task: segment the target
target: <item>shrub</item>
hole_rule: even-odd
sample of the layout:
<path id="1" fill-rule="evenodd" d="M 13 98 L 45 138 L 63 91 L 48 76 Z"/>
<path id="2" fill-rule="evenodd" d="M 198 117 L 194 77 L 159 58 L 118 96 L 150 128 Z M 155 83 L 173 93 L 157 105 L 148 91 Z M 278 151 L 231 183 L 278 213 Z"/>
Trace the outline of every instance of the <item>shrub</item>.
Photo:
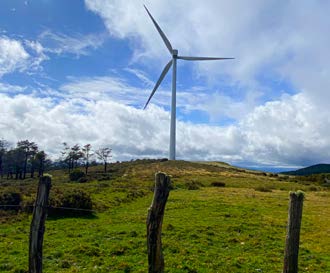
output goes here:
<path id="1" fill-rule="evenodd" d="M 80 190 L 69 191 L 64 193 L 60 192 L 56 192 L 54 196 L 53 194 L 50 199 L 50 206 L 49 215 L 75 215 L 90 214 L 90 211 L 83 211 L 84 210 L 92 210 L 92 200 L 89 194 L 84 191 Z M 79 209 L 77 211 L 68 209 Z M 80 208 L 82 211 L 79 211 Z"/>
<path id="2" fill-rule="evenodd" d="M 63 196 L 61 202 L 62 200 L 62 206 L 65 207 L 83 209 L 92 209 L 92 202 L 91 198 L 89 194 L 81 190 L 75 190 L 71 192 L 66 192 Z"/>
<path id="3" fill-rule="evenodd" d="M 189 190 L 196 190 L 201 189 L 199 188 L 203 185 L 202 184 L 196 181 L 191 181 L 186 183 L 186 188 Z"/>
<path id="4" fill-rule="evenodd" d="M 20 204 L 22 200 L 22 195 L 20 194 L 21 193 L 8 191 L 9 192 L 6 192 L 0 193 L 0 209 L 7 210 L 19 210 L 20 208 Z M 1 206 L 2 205 L 4 206 Z"/>
<path id="5" fill-rule="evenodd" d="M 70 181 L 80 181 L 78 180 L 82 178 L 85 177 L 85 173 L 82 170 L 78 169 L 76 169 L 72 171 L 69 175 Z"/>
<path id="6" fill-rule="evenodd" d="M 272 192 L 272 189 L 270 187 L 262 186 L 257 186 L 259 187 L 254 188 L 254 190 L 262 192 Z"/>
<path id="7" fill-rule="evenodd" d="M 318 191 L 321 189 L 319 187 L 315 186 L 311 185 L 313 186 L 309 186 L 308 189 L 310 191 Z"/>
<path id="8" fill-rule="evenodd" d="M 136 199 L 137 198 L 145 196 L 147 194 L 144 191 L 140 190 L 132 190 L 134 191 L 129 191 L 131 192 L 127 193 L 127 199 L 132 200 Z"/>
<path id="9" fill-rule="evenodd" d="M 84 183 L 89 181 L 88 180 L 86 176 L 84 176 L 78 179 L 79 184 L 80 183 Z"/>
<path id="10" fill-rule="evenodd" d="M 25 197 L 21 203 L 19 204 L 21 204 L 21 208 L 23 212 L 32 213 L 33 211 L 35 200 L 31 198 L 27 198 Z"/>
<path id="11" fill-rule="evenodd" d="M 223 182 L 213 182 L 212 181 L 211 186 L 216 187 L 225 187 L 225 183 Z"/>
<path id="12" fill-rule="evenodd" d="M 109 174 L 103 174 L 96 179 L 99 181 L 107 181 L 111 179 L 111 175 Z"/>

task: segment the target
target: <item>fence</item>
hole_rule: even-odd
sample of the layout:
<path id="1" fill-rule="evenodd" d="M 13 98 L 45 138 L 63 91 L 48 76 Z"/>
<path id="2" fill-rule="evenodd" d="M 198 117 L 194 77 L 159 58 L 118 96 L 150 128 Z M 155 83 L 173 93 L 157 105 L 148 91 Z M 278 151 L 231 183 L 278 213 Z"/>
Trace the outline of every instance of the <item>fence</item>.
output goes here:
<path id="1" fill-rule="evenodd" d="M 163 173 L 156 173 L 155 178 L 154 197 L 148 212 L 146 224 L 147 228 L 148 273 L 163 273 L 165 265 L 162 249 L 161 235 L 162 225 L 166 203 L 169 195 L 171 184 L 170 177 Z M 43 236 L 45 231 L 46 211 L 47 213 L 49 192 L 51 187 L 51 176 L 45 176 L 40 178 L 37 193 L 37 197 L 34 206 L 32 219 L 30 228 L 29 249 L 29 273 L 42 273 L 42 252 Z M 285 248 L 283 273 L 298 273 L 298 258 L 300 230 L 302 215 L 302 211 L 304 196 L 303 192 L 291 192 L 289 206 L 287 231 Z M 87 210 L 62 207 L 58 207 L 62 209 L 79 210 Z"/>

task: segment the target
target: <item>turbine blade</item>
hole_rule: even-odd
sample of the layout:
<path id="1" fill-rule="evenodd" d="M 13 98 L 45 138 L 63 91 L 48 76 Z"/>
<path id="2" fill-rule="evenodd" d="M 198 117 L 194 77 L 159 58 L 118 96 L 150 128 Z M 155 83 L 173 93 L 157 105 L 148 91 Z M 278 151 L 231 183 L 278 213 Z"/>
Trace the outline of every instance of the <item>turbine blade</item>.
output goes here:
<path id="1" fill-rule="evenodd" d="M 170 60 L 164 68 L 161 74 L 152 91 L 150 96 L 149 97 L 147 102 L 144 107 L 145 110 L 147 106 L 157 89 L 165 76 L 169 70 L 172 64 L 172 60 Z"/>
<path id="2" fill-rule="evenodd" d="M 149 16 L 154 24 L 156 28 L 163 40 L 170 53 L 172 54 L 173 49 L 171 44 L 164 33 L 159 26 L 149 11 L 145 5 L 144 6 L 144 7 L 146 10 Z"/>
<path id="3" fill-rule="evenodd" d="M 199 57 L 183 56 L 178 56 L 177 58 L 179 59 L 191 61 L 195 61 L 200 60 L 198 61 L 209 60 L 222 60 L 235 59 L 233 58 L 227 58 L 211 57 Z"/>

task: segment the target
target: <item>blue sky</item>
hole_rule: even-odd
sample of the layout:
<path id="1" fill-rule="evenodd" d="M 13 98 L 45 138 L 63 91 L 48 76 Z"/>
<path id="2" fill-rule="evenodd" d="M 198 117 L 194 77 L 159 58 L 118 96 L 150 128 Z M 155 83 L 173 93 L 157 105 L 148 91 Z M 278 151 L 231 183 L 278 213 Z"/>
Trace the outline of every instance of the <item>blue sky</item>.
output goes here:
<path id="1" fill-rule="evenodd" d="M 196 160 L 219 160 L 242 166 L 288 168 L 329 161 L 330 142 L 328 138 L 330 125 L 328 105 L 330 80 L 328 64 L 330 39 L 327 34 L 330 23 L 326 12 L 330 5 L 324 2 L 294 1 L 287 2 L 269 1 L 225 1 L 207 0 L 202 3 L 186 0 L 122 1 L 88 0 L 84 1 L 44 0 L 35 1 L 3 0 L 0 5 L 0 136 L 13 142 L 23 139 L 35 140 L 55 158 L 59 153 L 62 142 L 86 144 L 90 143 L 95 147 L 112 146 L 114 160 L 123 160 L 140 157 L 164 157 L 168 154 L 171 74 L 166 77 L 146 111 L 141 110 L 163 68 L 170 58 L 166 48 L 143 8 L 145 3 L 174 46 L 182 55 L 235 57 L 235 60 L 204 63 L 178 62 L 177 140 L 177 155 L 179 159 Z"/>

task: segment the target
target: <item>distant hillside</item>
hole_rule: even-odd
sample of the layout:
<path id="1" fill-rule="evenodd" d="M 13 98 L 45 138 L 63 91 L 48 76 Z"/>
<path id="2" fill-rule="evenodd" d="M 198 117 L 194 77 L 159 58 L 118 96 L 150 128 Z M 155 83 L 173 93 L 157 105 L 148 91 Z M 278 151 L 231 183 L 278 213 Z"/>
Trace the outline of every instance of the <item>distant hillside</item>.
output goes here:
<path id="1" fill-rule="evenodd" d="M 330 164 L 318 164 L 311 166 L 293 171 L 283 172 L 281 174 L 291 175 L 295 175 L 300 176 L 316 174 L 325 173 L 330 173 Z"/>

